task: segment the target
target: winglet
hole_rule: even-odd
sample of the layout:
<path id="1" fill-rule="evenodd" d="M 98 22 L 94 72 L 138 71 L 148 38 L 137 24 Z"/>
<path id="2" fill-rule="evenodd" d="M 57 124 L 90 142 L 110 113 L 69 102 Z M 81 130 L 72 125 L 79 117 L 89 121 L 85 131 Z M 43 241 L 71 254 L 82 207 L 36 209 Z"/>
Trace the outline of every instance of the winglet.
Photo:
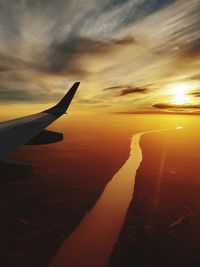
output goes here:
<path id="1" fill-rule="evenodd" d="M 57 116 L 60 116 L 65 113 L 69 106 L 79 86 L 80 82 L 76 82 L 69 90 L 67 93 L 61 100 L 58 104 L 53 107 L 49 109 L 44 111 L 46 113 L 50 113 Z"/>

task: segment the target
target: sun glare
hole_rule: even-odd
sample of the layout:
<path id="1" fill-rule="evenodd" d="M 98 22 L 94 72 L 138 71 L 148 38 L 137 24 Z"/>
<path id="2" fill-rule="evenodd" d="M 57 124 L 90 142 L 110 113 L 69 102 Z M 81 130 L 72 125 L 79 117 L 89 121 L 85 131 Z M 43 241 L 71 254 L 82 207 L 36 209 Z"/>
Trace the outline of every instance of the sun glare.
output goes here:
<path id="1" fill-rule="evenodd" d="M 189 100 L 187 94 L 187 85 L 181 84 L 177 85 L 176 85 L 174 89 L 174 93 L 175 95 L 173 101 L 174 104 L 179 105 L 186 104 Z"/>
<path id="2" fill-rule="evenodd" d="M 183 126 L 178 126 L 180 125 L 176 126 L 177 131 L 178 130 L 183 129 Z"/>

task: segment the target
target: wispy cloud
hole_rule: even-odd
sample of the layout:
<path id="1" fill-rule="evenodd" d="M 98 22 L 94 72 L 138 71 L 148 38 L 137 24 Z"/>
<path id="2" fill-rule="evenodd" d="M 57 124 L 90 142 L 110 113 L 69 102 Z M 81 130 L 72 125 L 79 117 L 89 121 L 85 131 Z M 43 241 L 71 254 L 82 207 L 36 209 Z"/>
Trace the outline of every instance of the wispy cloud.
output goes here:
<path id="1" fill-rule="evenodd" d="M 164 85 L 193 80 L 200 81 L 199 73 L 200 61 L 200 21 L 199 17 L 200 7 L 199 1 L 173 0 L 152 1 L 142 0 L 123 1 L 119 0 L 76 0 L 72 1 L 64 0 L 51 1 L 43 0 L 1 0 L 0 5 L 0 101 L 49 101 L 62 95 L 63 88 L 61 84 L 66 80 L 70 81 L 81 80 L 83 89 L 78 100 L 84 105 L 95 104 L 100 107 L 102 102 L 107 108 L 111 107 L 115 109 L 150 108 L 155 102 L 162 103 L 162 96 L 166 94 Z M 190 93 L 198 100 L 199 95 L 196 91 Z"/>

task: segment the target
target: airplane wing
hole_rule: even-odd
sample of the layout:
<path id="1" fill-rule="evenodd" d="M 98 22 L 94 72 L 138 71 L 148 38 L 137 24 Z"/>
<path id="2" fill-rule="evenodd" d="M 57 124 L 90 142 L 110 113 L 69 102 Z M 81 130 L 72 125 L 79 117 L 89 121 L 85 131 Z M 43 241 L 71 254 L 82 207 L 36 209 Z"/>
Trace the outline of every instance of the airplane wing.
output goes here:
<path id="1" fill-rule="evenodd" d="M 4 160 L 7 156 L 21 146 L 25 144 L 42 144 L 42 139 L 46 138 L 50 140 L 53 138 L 57 141 L 62 140 L 62 134 L 58 134 L 56 138 L 55 137 L 56 133 L 49 131 L 44 129 L 65 113 L 69 106 L 77 90 L 80 83 L 76 82 L 58 104 L 51 108 L 39 113 L 32 115 L 9 121 L 3 122 L 0 123 L 0 160 Z M 47 141 L 46 143 L 51 143 Z"/>

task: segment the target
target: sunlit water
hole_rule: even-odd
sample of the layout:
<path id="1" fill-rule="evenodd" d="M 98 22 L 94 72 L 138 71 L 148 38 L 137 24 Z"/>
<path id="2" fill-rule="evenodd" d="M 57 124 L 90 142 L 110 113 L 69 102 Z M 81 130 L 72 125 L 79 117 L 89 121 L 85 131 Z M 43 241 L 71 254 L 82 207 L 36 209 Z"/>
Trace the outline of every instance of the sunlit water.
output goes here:
<path id="1" fill-rule="evenodd" d="M 126 213 L 134 192 L 135 179 L 137 171 L 142 161 L 142 151 L 140 147 L 140 138 L 143 134 L 166 130 L 171 130 L 169 129 L 163 129 L 154 131 L 144 132 L 137 134 L 132 137 L 130 149 L 130 155 L 128 159 L 118 172 L 113 176 L 112 180 L 108 183 L 99 199 L 89 213 L 87 213 L 76 230 L 68 238 L 61 247 L 48 267 L 64 267 L 68 266 L 73 267 L 80 267 L 84 266 L 91 267 L 106 267 L 110 255 L 117 240 L 125 219 Z"/>

